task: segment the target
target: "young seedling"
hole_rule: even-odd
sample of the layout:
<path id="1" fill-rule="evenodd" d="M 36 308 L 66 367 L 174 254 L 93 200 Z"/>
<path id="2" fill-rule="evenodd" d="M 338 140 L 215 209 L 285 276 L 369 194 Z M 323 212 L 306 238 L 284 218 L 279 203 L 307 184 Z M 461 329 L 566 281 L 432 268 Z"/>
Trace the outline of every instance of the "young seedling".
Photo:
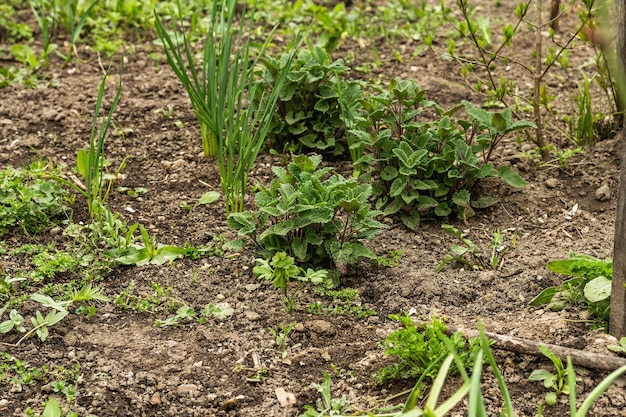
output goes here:
<path id="1" fill-rule="evenodd" d="M 114 258 L 115 261 L 125 265 L 133 265 L 140 266 L 148 264 L 161 265 L 179 258 L 187 253 L 186 249 L 171 245 L 167 245 L 157 244 L 155 238 L 150 236 L 145 228 L 141 225 L 139 225 L 143 245 L 137 245 L 133 244 L 128 246 L 126 252 Z M 109 251 L 109 255 L 115 255 L 117 251 Z"/>
<path id="2" fill-rule="evenodd" d="M 253 273 L 261 279 L 269 280 L 273 282 L 274 287 L 282 289 L 284 302 L 287 312 L 291 312 L 295 306 L 295 298 L 300 286 L 288 296 L 288 286 L 291 281 L 310 282 L 316 284 L 321 284 L 327 281 L 329 273 L 325 270 L 316 270 L 310 269 L 305 270 L 295 265 L 295 261 L 293 257 L 289 256 L 284 252 L 277 252 L 270 261 L 259 258 L 256 259 L 256 265 L 253 269 Z"/>
<path id="3" fill-rule="evenodd" d="M 619 340 L 619 344 L 611 344 L 606 347 L 613 352 L 623 355 L 626 355 L 626 337 L 623 337 Z"/>
<path id="4" fill-rule="evenodd" d="M 496 270 L 502 267 L 505 255 L 510 249 L 515 247 L 517 242 L 517 234 L 513 235 L 510 245 L 505 245 L 503 235 L 499 229 L 494 232 L 492 240 L 488 247 L 489 251 L 488 255 L 482 254 L 476 246 L 473 241 L 467 238 L 467 234 L 450 225 L 443 224 L 442 228 L 457 238 L 461 242 L 451 246 L 451 253 L 447 254 L 441 262 L 436 266 L 436 272 L 440 272 L 449 262 L 456 262 L 462 264 L 473 270 Z"/>
<path id="5" fill-rule="evenodd" d="M 545 395 L 545 403 L 548 405 L 552 405 L 556 404 L 557 398 L 560 394 L 568 395 L 570 387 L 568 383 L 568 374 L 569 370 L 564 367 L 562 360 L 553 353 L 550 349 L 543 345 L 539 345 L 538 350 L 545 356 L 551 360 L 555 367 L 556 374 L 544 369 L 534 370 L 528 378 L 532 381 L 542 381 L 545 388 L 554 390 Z"/>
<path id="6" fill-rule="evenodd" d="M 299 347 L 300 345 L 299 343 L 291 346 L 288 345 L 289 341 L 289 336 L 291 332 L 294 328 L 297 322 L 293 322 L 289 325 L 279 324 L 276 329 L 270 328 L 268 329 L 270 333 L 274 336 L 275 342 L 281 352 L 283 360 L 287 357 L 291 351 Z"/>

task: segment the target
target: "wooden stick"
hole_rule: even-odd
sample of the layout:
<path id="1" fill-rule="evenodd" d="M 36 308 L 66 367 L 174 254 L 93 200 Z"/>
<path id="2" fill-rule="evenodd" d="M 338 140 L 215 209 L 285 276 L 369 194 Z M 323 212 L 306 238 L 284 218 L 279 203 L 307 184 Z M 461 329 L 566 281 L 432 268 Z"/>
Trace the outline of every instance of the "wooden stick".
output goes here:
<path id="1" fill-rule="evenodd" d="M 609 325 L 609 330 L 611 334 L 619 339 L 626 336 L 626 229 L 626 132 L 621 132 L 621 163 L 615 229 L 614 249 L 613 258 L 613 270 Z M 623 7 L 621 17 L 626 18 L 626 7 Z"/>
<path id="2" fill-rule="evenodd" d="M 540 356 L 542 355 L 537 348 L 538 345 L 543 345 L 549 348 L 555 355 L 559 357 L 565 362 L 567 357 L 571 358 L 573 364 L 585 367 L 591 369 L 612 371 L 626 365 L 626 359 L 622 358 L 574 349 L 546 343 L 538 343 L 534 341 L 489 332 L 485 332 L 487 338 L 495 341 L 492 347 L 498 349 L 519 353 Z M 457 328 L 449 325 L 446 334 L 451 334 L 457 331 L 462 332 L 465 338 L 479 337 L 478 330 Z"/>

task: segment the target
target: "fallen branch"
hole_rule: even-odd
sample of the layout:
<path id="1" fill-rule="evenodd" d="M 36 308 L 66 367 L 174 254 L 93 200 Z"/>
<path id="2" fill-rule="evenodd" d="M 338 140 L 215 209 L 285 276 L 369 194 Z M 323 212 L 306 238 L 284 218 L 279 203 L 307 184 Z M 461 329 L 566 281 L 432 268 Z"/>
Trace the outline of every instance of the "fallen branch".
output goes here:
<path id="1" fill-rule="evenodd" d="M 487 338 L 494 341 L 493 348 L 524 354 L 539 356 L 542 355 L 537 348 L 538 345 L 543 345 L 550 349 L 553 353 L 564 361 L 570 356 L 573 364 L 585 367 L 591 369 L 612 371 L 626 365 L 626 359 L 617 357 L 584 351 L 546 343 L 538 343 L 534 341 L 488 332 L 484 332 Z M 478 330 L 457 328 L 449 326 L 446 332 L 449 335 L 457 331 L 462 333 L 465 338 L 479 337 Z"/>

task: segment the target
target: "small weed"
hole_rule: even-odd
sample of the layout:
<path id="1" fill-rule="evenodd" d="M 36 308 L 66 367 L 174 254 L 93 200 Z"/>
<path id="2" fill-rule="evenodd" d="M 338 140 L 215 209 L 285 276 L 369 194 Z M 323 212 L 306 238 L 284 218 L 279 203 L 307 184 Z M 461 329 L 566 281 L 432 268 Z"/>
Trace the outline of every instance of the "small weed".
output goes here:
<path id="1" fill-rule="evenodd" d="M 372 258 L 372 262 L 375 266 L 389 268 L 396 267 L 400 266 L 403 253 L 403 250 L 390 250 L 386 256 L 379 256 L 373 259 Z"/>
<path id="2" fill-rule="evenodd" d="M 69 208 L 63 203 L 67 194 L 59 184 L 55 181 L 46 180 L 45 177 L 54 171 L 44 161 L 36 161 L 26 168 L 6 168 L 0 171 L 0 236 L 7 233 L 11 228 L 20 227 L 25 234 L 40 233 L 58 223 L 60 216 L 69 214 Z"/>
<path id="3" fill-rule="evenodd" d="M 505 255 L 509 252 L 510 249 L 515 248 L 517 241 L 517 234 L 513 234 L 510 245 L 504 245 L 504 237 L 499 228 L 494 232 L 492 240 L 488 247 L 489 250 L 488 255 L 481 253 L 474 243 L 468 238 L 466 232 L 462 232 L 450 225 L 443 224 L 442 228 L 457 238 L 461 242 L 451 246 L 451 253 L 446 255 L 442 261 L 436 266 L 436 272 L 440 272 L 449 262 L 456 262 L 465 265 L 473 270 L 482 270 L 491 269 L 496 270 L 501 268 L 503 264 Z"/>
<path id="4" fill-rule="evenodd" d="M 284 252 L 277 252 L 270 261 L 258 258 L 256 260 L 256 265 L 253 269 L 253 273 L 261 279 L 272 281 L 274 286 L 282 290 L 284 300 L 287 312 L 291 312 L 295 306 L 295 298 L 300 286 L 288 296 L 288 286 L 291 281 L 310 282 L 316 284 L 322 284 L 328 282 L 328 274 L 326 270 L 321 270 L 315 271 L 310 268 L 306 270 L 295 265 L 295 261 L 293 257 L 289 256 Z"/>
<path id="5" fill-rule="evenodd" d="M 148 191 L 149 190 L 143 187 L 137 187 L 133 188 L 123 187 L 119 186 L 121 187 L 117 187 L 117 191 L 121 193 L 125 193 L 129 196 L 133 198 L 137 198 L 147 193 Z"/>
<path id="6" fill-rule="evenodd" d="M 567 260 L 556 260 L 548 263 L 547 268 L 552 271 L 561 274 L 574 277 L 557 286 L 547 288 L 531 301 L 528 305 L 533 306 L 548 304 L 548 308 L 554 311 L 560 311 L 578 304 L 586 305 L 590 313 L 599 320 L 603 322 L 608 321 L 609 316 L 612 270 L 612 263 L 610 259 L 602 260 L 586 255 L 572 253 Z"/>
<path id="7" fill-rule="evenodd" d="M 619 341 L 619 344 L 611 344 L 606 347 L 611 351 L 622 355 L 626 355 L 626 337 L 622 337 Z"/>
<path id="8" fill-rule="evenodd" d="M 216 305 L 208 304 L 200 311 L 200 317 L 197 317 L 196 311 L 191 307 L 184 305 L 177 310 L 175 315 L 164 320 L 157 319 L 155 322 L 155 326 L 160 327 L 175 325 L 179 324 L 179 321 L 186 321 L 198 318 L 197 319 L 200 324 L 204 324 L 207 322 L 207 318 L 212 317 L 219 320 L 224 320 L 231 316 L 234 312 L 234 309 L 227 303 L 220 303 Z"/>
<path id="9" fill-rule="evenodd" d="M 352 409 L 348 400 L 344 396 L 338 399 L 332 397 L 331 390 L 331 376 L 325 373 L 321 384 L 313 383 L 312 386 L 318 391 L 321 396 L 321 398 L 316 401 L 316 406 L 305 405 L 304 410 L 306 411 L 298 417 L 321 417 L 337 415 L 337 416 L 349 413 Z"/>
<path id="10" fill-rule="evenodd" d="M 431 322 L 416 326 L 408 315 L 389 315 L 390 318 L 400 322 L 405 328 L 393 332 L 382 343 L 386 356 L 396 356 L 399 361 L 378 371 L 375 376 L 375 383 L 381 384 L 391 379 L 397 379 L 418 378 L 423 375 L 432 378 L 437 376 L 438 363 L 442 363 L 448 353 L 448 347 L 441 337 L 446 328 L 445 324 L 441 319 L 433 318 Z M 454 332 L 449 339 L 456 349 L 466 368 L 471 368 L 473 358 L 480 345 L 478 339 L 465 340 L 460 332 Z"/>
<path id="11" fill-rule="evenodd" d="M 332 301 L 326 305 L 318 301 L 313 302 L 307 306 L 307 312 L 317 314 L 325 314 L 339 316 L 347 316 L 351 317 L 364 318 L 377 315 L 377 311 L 362 304 L 360 300 L 360 290 L 352 288 L 344 288 L 340 290 L 333 290 L 318 286 L 313 289 L 318 293 L 332 298 Z"/>
<path id="12" fill-rule="evenodd" d="M 538 369 L 533 371 L 529 377 L 530 381 L 543 381 L 543 387 L 554 390 L 545 396 L 545 403 L 551 406 L 556 404 L 557 398 L 560 394 L 569 395 L 569 386 L 567 383 L 569 369 L 566 368 L 560 358 L 553 354 L 550 349 L 543 345 L 539 345 L 538 350 L 545 356 L 551 360 L 555 367 L 557 373 L 552 373 L 544 369 Z"/>
<path id="13" fill-rule="evenodd" d="M 135 281 L 131 281 L 128 287 L 117 296 L 114 302 L 117 305 L 125 309 L 130 309 L 139 312 L 147 312 L 154 313 L 167 310 L 173 311 L 185 304 L 171 296 L 173 290 L 169 287 L 163 288 L 160 284 L 154 283 L 151 284 L 152 293 L 135 295 Z"/>
<path id="14" fill-rule="evenodd" d="M 289 336 L 291 332 L 294 328 L 297 322 L 293 322 L 288 325 L 279 324 L 276 329 L 270 328 L 268 329 L 270 333 L 274 336 L 274 340 L 278 348 L 282 353 L 282 357 L 283 359 L 287 357 L 291 351 L 297 349 L 300 345 L 299 343 L 291 346 L 289 346 Z"/>

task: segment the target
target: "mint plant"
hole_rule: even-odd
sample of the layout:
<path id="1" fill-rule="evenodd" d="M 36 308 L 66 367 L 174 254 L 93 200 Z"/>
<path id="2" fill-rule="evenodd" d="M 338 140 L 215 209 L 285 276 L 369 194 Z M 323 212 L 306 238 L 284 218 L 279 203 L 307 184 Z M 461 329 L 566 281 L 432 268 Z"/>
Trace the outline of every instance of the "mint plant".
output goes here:
<path id="1" fill-rule="evenodd" d="M 358 116 L 357 109 L 361 95 L 360 83 L 353 81 L 345 81 L 340 76 L 350 69 L 340 59 L 333 61 L 329 53 L 321 47 L 313 47 L 300 51 L 288 70 L 286 79 L 281 89 L 269 136 L 269 146 L 280 151 L 287 150 L 297 152 L 304 149 L 337 153 L 343 153 L 346 121 Z M 262 97 L 262 93 L 273 86 L 289 62 L 289 54 L 285 54 L 278 58 L 268 56 L 261 59 L 265 67 L 257 83 L 257 101 Z"/>
<path id="2" fill-rule="evenodd" d="M 330 269 L 334 267 L 340 273 L 346 273 L 348 265 L 353 264 L 365 258 L 376 258 L 371 250 L 364 245 L 363 241 L 371 239 L 385 226 L 375 219 L 381 212 L 371 209 L 369 199 L 372 194 L 372 187 L 368 184 L 360 184 L 353 178 L 347 179 L 337 174 L 330 175 L 331 168 L 317 169 L 321 161 L 321 156 L 294 156 L 287 168 L 273 167 L 274 178 L 268 188 L 262 188 L 256 195 L 257 210 L 230 214 L 227 224 L 241 236 L 248 236 L 254 241 L 263 259 L 269 259 L 278 252 L 284 252 L 295 259 L 297 264 L 315 269 Z"/>
<path id="3" fill-rule="evenodd" d="M 434 103 L 425 100 L 425 93 L 413 81 L 401 80 L 392 80 L 387 90 L 381 89 L 378 94 L 363 102 L 368 119 L 353 131 L 365 148 L 365 155 L 357 162 L 357 170 L 362 171 L 361 178 L 364 182 L 373 182 L 373 191 L 377 209 L 382 209 L 386 215 L 399 213 L 402 221 L 409 228 L 417 227 L 422 216 L 433 216 L 444 217 L 454 213 L 464 220 L 474 214 L 474 209 L 492 205 L 496 200 L 488 196 L 478 197 L 474 191 L 481 180 L 498 177 L 512 187 L 524 187 L 526 182 L 507 166 L 496 168 L 490 163 L 495 149 L 505 135 L 531 127 L 532 123 L 521 121 L 513 121 L 511 111 L 507 109 L 492 113 L 475 107 L 464 101 L 463 106 L 470 120 L 454 120 L 450 117 L 458 108 L 446 112 Z M 441 119 L 430 122 L 420 122 L 417 117 L 427 108 L 435 108 Z"/>

